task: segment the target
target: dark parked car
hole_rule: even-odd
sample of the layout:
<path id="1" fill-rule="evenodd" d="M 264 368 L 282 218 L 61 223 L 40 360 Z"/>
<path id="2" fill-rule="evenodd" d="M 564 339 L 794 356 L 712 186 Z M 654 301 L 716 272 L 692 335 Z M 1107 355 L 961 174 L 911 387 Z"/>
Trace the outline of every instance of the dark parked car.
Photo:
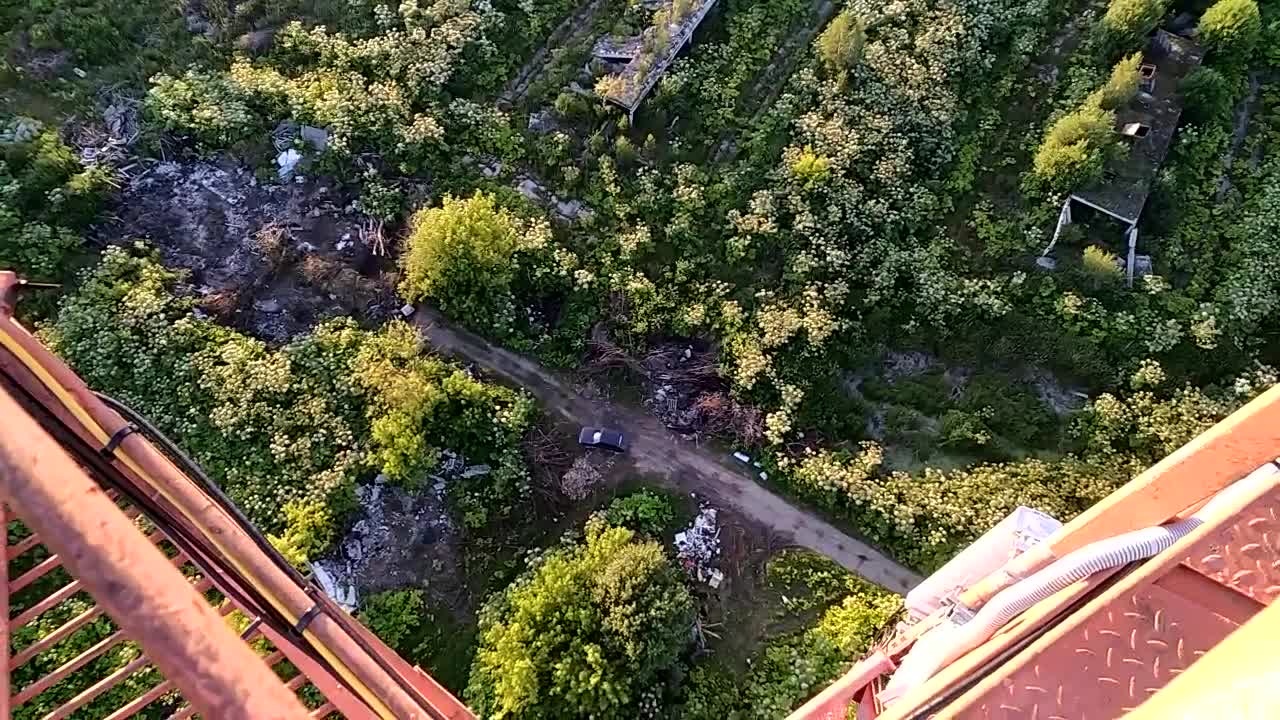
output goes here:
<path id="1" fill-rule="evenodd" d="M 621 453 L 626 450 L 626 439 L 623 433 L 618 430 L 588 426 L 581 429 L 577 440 L 582 446 L 590 448 L 599 448 Z"/>

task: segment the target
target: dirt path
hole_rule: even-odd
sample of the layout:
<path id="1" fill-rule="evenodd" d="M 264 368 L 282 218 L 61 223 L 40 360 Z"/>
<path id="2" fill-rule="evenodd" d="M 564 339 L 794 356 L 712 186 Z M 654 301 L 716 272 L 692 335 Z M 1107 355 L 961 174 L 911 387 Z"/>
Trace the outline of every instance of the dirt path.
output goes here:
<path id="1" fill-rule="evenodd" d="M 606 424 L 619 426 L 628 432 L 631 446 L 628 455 L 638 471 L 661 477 L 683 492 L 693 492 L 719 505 L 730 507 L 745 517 L 784 536 L 796 544 L 821 553 L 868 580 L 900 594 L 919 583 L 922 578 L 870 546 L 851 537 L 829 523 L 796 506 L 757 483 L 751 476 L 726 464 L 737 461 L 674 436 L 651 414 L 613 403 L 587 400 L 551 371 L 532 360 L 495 346 L 464 330 L 455 327 L 431 309 L 420 305 L 413 319 L 432 346 L 441 352 L 475 364 L 501 380 L 529 391 L 548 409 L 578 424 Z"/>

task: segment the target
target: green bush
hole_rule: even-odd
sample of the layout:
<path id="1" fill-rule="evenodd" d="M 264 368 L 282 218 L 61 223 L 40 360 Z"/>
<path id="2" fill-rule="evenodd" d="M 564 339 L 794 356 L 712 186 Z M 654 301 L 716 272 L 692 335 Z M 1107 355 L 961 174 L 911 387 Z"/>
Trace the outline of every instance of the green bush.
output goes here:
<path id="1" fill-rule="evenodd" d="M 404 641 L 413 636 L 422 619 L 425 609 L 424 591 L 418 589 L 402 589 L 382 592 L 363 599 L 357 617 L 360 621 L 389 646 L 404 656 L 410 648 L 404 647 Z"/>
<path id="2" fill-rule="evenodd" d="M 879 472 L 883 454 L 876 445 L 864 445 L 861 453 L 815 452 L 783 463 L 784 481 L 796 492 L 835 511 L 845 513 L 860 531 L 908 566 L 926 571 L 939 566 L 1021 504 L 1028 505 L 1065 519 L 1090 506 L 1124 481 L 1126 471 L 1107 462 L 1086 462 L 1074 457 L 1051 463 L 1038 460 L 985 464 L 948 472 L 930 467 L 917 474 Z M 984 498 L 980 504 L 971 500 L 976 497 Z"/>
<path id="3" fill-rule="evenodd" d="M 648 490 L 642 490 L 613 500 L 605 511 L 604 518 L 612 525 L 628 528 L 643 535 L 655 538 L 659 538 L 675 519 L 675 510 L 671 498 L 664 494 Z"/>
<path id="4" fill-rule="evenodd" d="M 0 269 L 12 269 L 34 280 L 60 281 L 81 243 L 79 232 L 93 221 L 100 206 L 113 184 L 111 172 L 100 166 L 84 167 L 54 129 L 41 129 L 40 123 L 24 118 L 12 118 L 0 126 L 0 251 Z"/>
<path id="5" fill-rule="evenodd" d="M 1115 113 L 1087 104 L 1059 119 L 1050 129 L 1038 149 L 1033 161 L 1033 172 L 1040 181 L 1053 192 L 1066 192 L 1089 184 L 1101 177 L 1110 152 L 1115 145 L 1114 136 Z"/>
<path id="6" fill-rule="evenodd" d="M 1116 62 L 1106 83 L 1099 91 L 1098 98 L 1098 104 L 1104 110 L 1116 110 L 1128 104 L 1137 94 L 1140 79 L 1139 70 L 1142 58 L 1141 53 L 1134 53 Z"/>
<path id="7" fill-rule="evenodd" d="M 251 106 L 249 93 L 229 75 L 215 71 L 187 70 L 181 77 L 159 75 L 152 79 L 152 86 L 146 98 L 146 108 L 149 114 L 161 127 L 174 132 L 188 133 L 210 148 L 224 147 L 267 130 L 267 120 Z"/>
<path id="8" fill-rule="evenodd" d="M 1261 36 L 1262 30 L 1261 16 L 1256 0 L 1220 0 L 1205 11 L 1199 23 L 1200 39 L 1214 57 L 1233 62 L 1248 62 Z"/>
<path id="9" fill-rule="evenodd" d="M 1122 274 L 1118 256 L 1096 245 L 1090 245 L 1083 251 L 1082 264 L 1085 271 L 1096 280 L 1108 282 L 1118 280 Z"/>
<path id="10" fill-rule="evenodd" d="M 818 37 L 815 43 L 818 57 L 829 72 L 844 73 L 851 69 L 860 59 L 866 40 L 866 26 L 862 18 L 847 10 L 835 17 Z"/>
<path id="11" fill-rule="evenodd" d="M 1183 81 L 1179 88 L 1184 98 L 1184 114 L 1190 123 L 1215 123 L 1224 121 L 1229 117 L 1233 107 L 1234 93 L 1231 84 L 1223 74 L 1214 68 L 1201 66 L 1192 71 Z"/>
<path id="12" fill-rule="evenodd" d="M 746 678 L 736 682 L 726 669 L 714 665 L 696 667 L 689 676 L 681 717 L 687 720 L 774 720 L 785 716 L 820 690 L 864 654 L 902 605 L 899 597 L 858 578 L 822 558 L 807 559 L 809 553 L 790 553 L 770 563 L 770 585 L 781 581 L 784 585 L 816 579 L 819 596 L 826 600 L 824 609 L 809 627 L 774 638 L 750 659 Z M 792 609 L 806 611 L 813 606 L 806 604 Z M 783 567 L 775 575 L 774 565 Z"/>
<path id="13" fill-rule="evenodd" d="M 1154 29 L 1167 10 L 1169 0 L 1110 0 L 1106 12 L 1099 23 L 1103 41 L 1110 51 L 1122 51 L 1135 48 L 1141 44 L 1143 38 Z"/>
<path id="14" fill-rule="evenodd" d="M 75 233 L 63 227 L 51 227 L 42 223 L 21 223 L 13 213 L 0 209 L 0 269 L 14 269 L 24 276 L 38 280 L 52 280 L 60 277 L 68 258 L 80 245 L 80 237 Z"/>
<path id="15" fill-rule="evenodd" d="M 669 667 L 689 641 L 694 614 L 693 603 L 679 573 L 656 542 L 636 541 L 633 531 L 590 520 L 583 544 L 551 551 L 507 589 L 487 601 L 480 614 L 480 639 L 465 697 L 482 718 L 586 718 L 634 718 L 641 694 L 655 686 L 659 672 Z"/>
<path id="16" fill-rule="evenodd" d="M 533 403 L 524 395 L 476 380 L 457 367 L 420 353 L 417 333 L 405 323 L 393 323 L 376 332 L 361 331 L 350 319 L 330 321 L 278 350 L 193 315 L 194 301 L 173 293 L 180 276 L 161 267 L 151 254 L 112 246 L 96 269 L 86 274 L 78 292 L 65 300 L 48 335 L 48 343 L 95 389 L 112 394 L 149 417 L 194 456 L 247 514 L 297 561 L 324 549 L 349 505 L 352 484 L 378 470 L 402 482 L 414 482 L 435 466 L 442 448 L 459 452 L 470 462 L 489 464 L 491 474 L 451 482 L 450 497 L 472 527 L 509 513 L 530 491 L 519 444 L 532 419 Z"/>
<path id="17" fill-rule="evenodd" d="M 546 226 L 526 223 L 498 204 L 493 196 L 478 192 L 469 199 L 446 196 L 439 207 L 420 211 L 413 218 L 402 261 L 404 274 L 400 287 L 401 293 L 410 301 L 432 298 L 446 315 L 489 329 L 490 333 L 500 338 L 514 329 L 515 311 L 512 286 L 517 274 L 513 256 L 522 248 L 530 248 L 545 243 L 549 232 Z"/>

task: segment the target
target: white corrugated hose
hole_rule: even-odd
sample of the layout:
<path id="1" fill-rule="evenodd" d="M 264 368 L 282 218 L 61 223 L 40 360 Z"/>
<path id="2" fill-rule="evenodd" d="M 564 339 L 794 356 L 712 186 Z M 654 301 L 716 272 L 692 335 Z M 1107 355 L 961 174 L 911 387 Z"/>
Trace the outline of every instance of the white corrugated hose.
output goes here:
<path id="1" fill-rule="evenodd" d="M 1270 463 L 1219 492 L 1196 513 L 1184 520 L 1165 525 L 1142 529 L 1095 542 L 1068 554 L 994 597 L 965 623 L 954 614 L 945 622 L 921 637 L 878 697 L 888 705 L 925 682 L 939 670 L 992 637 L 999 629 L 1031 607 L 1065 588 L 1098 572 L 1155 556 L 1168 548 L 1226 507 L 1236 502 L 1243 496 L 1254 496 L 1280 482 L 1280 472 L 1275 463 Z"/>

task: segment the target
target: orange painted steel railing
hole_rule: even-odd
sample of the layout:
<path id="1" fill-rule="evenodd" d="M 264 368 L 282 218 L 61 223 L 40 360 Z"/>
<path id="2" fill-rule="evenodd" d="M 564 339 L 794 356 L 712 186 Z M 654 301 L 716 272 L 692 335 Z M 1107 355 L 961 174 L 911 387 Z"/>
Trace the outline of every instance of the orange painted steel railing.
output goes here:
<path id="1" fill-rule="evenodd" d="M 1130 530 L 1163 523 L 1185 514 L 1214 494 L 1280 455 L 1280 386 L 1275 386 L 1147 470 L 1061 528 L 1046 541 L 962 593 L 958 601 L 975 608 L 1012 583 L 1083 545 Z M 1116 571 L 1108 571 L 1066 589 L 1029 610 L 990 641 L 959 658 L 924 685 L 892 706 L 886 717 L 910 717 L 913 710 L 954 687 L 978 676 L 998 655 L 1051 622 L 1060 613 L 1106 585 Z M 876 658 L 882 655 L 898 662 L 936 618 L 929 618 L 904 630 L 813 700 L 790 716 L 787 720 L 824 720 L 842 715 L 851 704 L 858 703 L 860 712 L 877 713 L 874 682 L 888 671 Z M 1280 568 L 1280 543 L 1266 549 L 1268 561 Z M 1232 599 L 1229 595 L 1215 606 L 1218 612 L 1227 613 L 1222 604 Z M 1148 575 L 1159 565 L 1152 561 L 1143 571 Z M 993 684 L 999 676 L 998 671 L 986 680 Z"/>
<path id="2" fill-rule="evenodd" d="M 227 500 L 170 445 L 165 455 L 145 432 L 129 432 L 130 424 L 12 318 L 14 274 L 0 272 L 0 463 L 0 497 L 10 529 L 1 597 L 7 611 L 0 671 L 0 717 L 43 715 L 47 720 L 69 717 L 270 718 L 472 718 L 469 711 L 431 678 L 402 659 L 293 570 Z M 234 611 L 247 626 L 238 634 L 226 618 Z M 108 696 L 118 701 L 118 707 L 103 707 Z"/>

